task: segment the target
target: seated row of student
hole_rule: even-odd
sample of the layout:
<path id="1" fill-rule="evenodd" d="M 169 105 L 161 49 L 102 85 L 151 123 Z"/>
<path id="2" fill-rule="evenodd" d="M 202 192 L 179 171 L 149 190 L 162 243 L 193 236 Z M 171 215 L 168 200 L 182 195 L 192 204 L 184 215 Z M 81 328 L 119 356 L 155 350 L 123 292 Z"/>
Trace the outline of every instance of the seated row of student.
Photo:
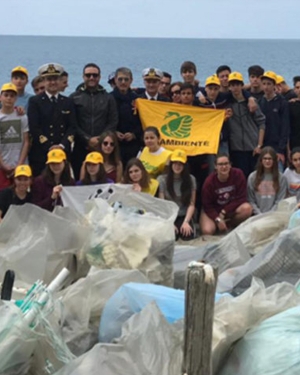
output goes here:
<path id="1" fill-rule="evenodd" d="M 29 191 L 32 181 L 32 173 L 31 168 L 27 165 L 18 165 L 15 169 L 13 181 L 13 185 L 4 189 L 0 192 L 0 221 L 1 221 L 9 209 L 10 205 L 22 205 L 26 203 L 31 203 L 32 199 L 32 195 Z"/>
<path id="2" fill-rule="evenodd" d="M 189 170 L 189 166 L 187 162 L 187 157 L 185 152 L 181 150 L 176 150 L 171 154 L 170 163 L 167 173 L 158 177 L 159 185 L 159 198 L 172 201 L 179 206 L 179 212 L 174 224 L 175 228 L 176 240 L 180 237 L 184 240 L 189 240 L 195 237 L 195 233 L 194 232 L 193 217 L 195 211 L 196 191 L 197 187 L 196 184 L 196 180 L 194 176 L 190 175 Z"/>

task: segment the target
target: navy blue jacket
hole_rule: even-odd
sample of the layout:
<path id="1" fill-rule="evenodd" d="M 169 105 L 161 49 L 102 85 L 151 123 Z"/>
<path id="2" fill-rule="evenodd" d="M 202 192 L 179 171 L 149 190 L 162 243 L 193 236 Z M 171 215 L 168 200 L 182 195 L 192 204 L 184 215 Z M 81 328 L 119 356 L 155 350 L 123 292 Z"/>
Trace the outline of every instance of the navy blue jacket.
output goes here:
<path id="1" fill-rule="evenodd" d="M 264 96 L 259 102 L 262 111 L 266 117 L 266 123 L 264 141 L 264 146 L 270 146 L 275 149 L 276 153 L 285 154 L 289 137 L 290 127 L 288 102 L 280 95 L 277 95 L 272 99 L 268 101 Z"/>

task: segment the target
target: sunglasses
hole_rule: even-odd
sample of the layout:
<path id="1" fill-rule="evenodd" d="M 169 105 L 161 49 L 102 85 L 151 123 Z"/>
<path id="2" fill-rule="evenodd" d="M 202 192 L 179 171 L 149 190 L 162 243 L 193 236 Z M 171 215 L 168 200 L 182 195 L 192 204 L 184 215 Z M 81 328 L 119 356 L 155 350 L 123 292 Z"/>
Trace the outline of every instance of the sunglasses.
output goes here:
<path id="1" fill-rule="evenodd" d="M 112 147 L 114 147 L 115 143 L 114 145 L 114 142 L 112 142 L 104 141 L 103 144 L 104 146 L 108 146 L 108 145 Z"/>
<path id="2" fill-rule="evenodd" d="M 95 78 L 99 77 L 99 74 L 97 73 L 85 73 L 85 77 L 90 78 L 92 77 Z"/>
<path id="3" fill-rule="evenodd" d="M 123 82 L 129 82 L 129 78 L 127 77 L 118 77 L 117 80 L 119 82 L 125 81 Z"/>
<path id="4" fill-rule="evenodd" d="M 179 95 L 180 94 L 180 90 L 175 90 L 177 91 L 171 91 L 171 95 L 174 96 L 175 95 Z"/>

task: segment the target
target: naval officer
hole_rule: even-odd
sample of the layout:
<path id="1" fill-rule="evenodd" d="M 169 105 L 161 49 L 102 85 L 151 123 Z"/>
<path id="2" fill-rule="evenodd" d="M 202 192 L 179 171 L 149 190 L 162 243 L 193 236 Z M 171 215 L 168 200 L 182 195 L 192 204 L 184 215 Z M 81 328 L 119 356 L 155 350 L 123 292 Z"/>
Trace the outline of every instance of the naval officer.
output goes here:
<path id="1" fill-rule="evenodd" d="M 38 71 L 38 75 L 45 78 L 45 92 L 30 98 L 28 111 L 29 129 L 32 139 L 32 146 L 29 155 L 29 160 L 34 176 L 39 175 L 44 168 L 47 157 L 47 153 L 54 148 L 59 148 L 65 151 L 67 157 L 70 155 L 71 147 L 74 138 L 76 127 L 76 121 L 75 108 L 73 100 L 59 93 L 59 79 L 64 69 L 60 64 L 52 63 L 41 65 Z"/>

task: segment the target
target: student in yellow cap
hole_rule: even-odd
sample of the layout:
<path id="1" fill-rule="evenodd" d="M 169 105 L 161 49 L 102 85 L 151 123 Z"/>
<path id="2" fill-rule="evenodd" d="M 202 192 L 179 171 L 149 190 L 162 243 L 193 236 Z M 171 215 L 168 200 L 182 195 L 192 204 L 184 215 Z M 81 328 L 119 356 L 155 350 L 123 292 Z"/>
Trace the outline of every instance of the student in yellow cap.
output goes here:
<path id="1" fill-rule="evenodd" d="M 157 195 L 159 184 L 157 180 L 151 178 L 147 172 L 143 164 L 138 158 L 133 158 L 128 161 L 124 172 L 123 183 L 128 184 L 133 184 L 133 190 L 139 192 L 147 193 L 153 196 Z"/>
<path id="2" fill-rule="evenodd" d="M 25 112 L 27 112 L 29 99 L 33 95 L 25 91 L 25 88 L 28 83 L 28 75 L 29 77 L 28 71 L 25 67 L 19 66 L 16 67 L 11 70 L 11 82 L 16 85 L 17 91 L 17 97 L 16 106 L 24 108 Z"/>
<path id="3" fill-rule="evenodd" d="M 58 148 L 48 152 L 46 166 L 42 174 L 35 179 L 32 188 L 32 200 L 34 204 L 49 211 L 52 211 L 56 205 L 62 205 L 60 194 L 62 190 L 62 186 L 70 186 L 74 185 L 74 181 L 71 176 L 70 165 L 66 159 L 66 155 L 64 151 Z"/>
<path id="4" fill-rule="evenodd" d="M 189 240 L 194 238 L 193 219 L 192 219 L 195 211 L 196 191 L 196 180 L 194 176 L 190 175 L 188 166 L 186 153 L 181 150 L 175 150 L 170 157 L 170 165 L 167 174 L 158 177 L 159 185 L 159 198 L 169 200 L 175 202 L 179 207 L 178 216 L 174 224 L 175 225 L 176 239 L 180 237 L 184 240 Z"/>
<path id="5" fill-rule="evenodd" d="M 83 164 L 83 174 L 82 179 L 75 184 L 79 186 L 82 185 L 91 185 L 100 184 L 113 183 L 113 181 L 107 177 L 104 166 L 104 160 L 102 155 L 98 152 L 92 152 L 87 155 Z"/>
<path id="6" fill-rule="evenodd" d="M 27 165 L 20 165 L 16 167 L 14 174 L 14 181 L 13 186 L 5 189 L 0 192 L 0 215 L 1 221 L 11 205 L 22 205 L 26 203 L 31 203 L 31 194 L 29 191 L 32 181 L 32 175 L 31 168 Z"/>
<path id="7" fill-rule="evenodd" d="M 167 165 L 168 165 L 171 152 L 160 145 L 160 134 L 157 128 L 153 126 L 148 126 L 144 131 L 144 140 L 145 146 L 141 153 L 137 156 L 142 162 L 144 164 L 145 168 L 152 178 L 157 178 L 160 174 L 164 173 Z"/>
<path id="8" fill-rule="evenodd" d="M 29 135 L 28 120 L 26 115 L 19 116 L 15 108 L 15 104 L 17 99 L 17 87 L 12 83 L 7 83 L 1 86 L 0 100 L 3 107 L 0 110 L 0 126 L 1 130 L 0 145 L 0 190 L 11 185 L 16 165 L 26 164 L 29 147 Z"/>

